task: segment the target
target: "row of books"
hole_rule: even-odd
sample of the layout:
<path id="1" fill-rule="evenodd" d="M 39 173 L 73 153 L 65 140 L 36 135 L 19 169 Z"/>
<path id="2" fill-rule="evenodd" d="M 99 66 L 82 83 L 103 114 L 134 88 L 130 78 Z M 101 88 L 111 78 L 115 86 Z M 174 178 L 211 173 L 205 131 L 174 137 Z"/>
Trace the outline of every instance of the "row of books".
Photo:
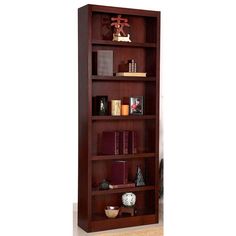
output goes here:
<path id="1" fill-rule="evenodd" d="M 106 155 L 117 155 L 136 154 L 137 152 L 137 132 L 133 130 L 123 130 L 121 131 L 105 131 L 102 133 L 101 148 L 101 154 Z"/>

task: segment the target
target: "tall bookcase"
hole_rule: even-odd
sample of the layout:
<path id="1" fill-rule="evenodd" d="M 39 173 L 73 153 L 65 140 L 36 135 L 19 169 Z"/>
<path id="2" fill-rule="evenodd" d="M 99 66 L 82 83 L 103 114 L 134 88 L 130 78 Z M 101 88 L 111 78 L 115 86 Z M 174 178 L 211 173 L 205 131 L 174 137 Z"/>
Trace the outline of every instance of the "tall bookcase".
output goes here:
<path id="1" fill-rule="evenodd" d="M 160 80 L 159 76 L 160 54 L 160 12 L 93 5 L 87 5 L 78 9 L 78 44 L 79 66 L 79 148 L 78 215 L 78 225 L 86 231 L 89 232 L 154 223 L 158 223 L 158 199 L 159 183 L 158 179 L 159 157 L 159 94 Z M 139 96 L 144 96 L 144 115 L 112 116 L 92 116 L 92 98 L 99 95 L 107 95 L 109 100 L 126 97 Z M 104 131 L 112 131 L 114 130 L 136 130 L 138 135 L 138 153 L 123 155 L 101 155 L 98 151 L 99 135 Z M 147 72 L 147 77 L 134 77 L 100 76 L 92 73 L 92 56 L 98 50 L 113 50 L 113 73 L 118 72 L 118 66 L 121 61 L 135 58 L 138 64 L 138 71 Z M 120 189 L 99 190 L 98 185 L 104 178 L 109 180 L 111 173 L 111 160 L 127 160 L 129 168 L 129 179 L 135 179 L 137 165 L 141 165 L 146 184 L 145 186 Z M 128 19 L 131 26 L 129 30 L 131 42 L 117 42 L 110 39 L 105 39 L 102 30 L 104 18 L 108 19 L 120 14 Z M 111 219 L 107 218 L 103 209 L 108 205 L 121 206 L 121 195 L 127 192 L 133 192 L 136 196 L 136 214 L 132 216 L 126 215 Z"/>

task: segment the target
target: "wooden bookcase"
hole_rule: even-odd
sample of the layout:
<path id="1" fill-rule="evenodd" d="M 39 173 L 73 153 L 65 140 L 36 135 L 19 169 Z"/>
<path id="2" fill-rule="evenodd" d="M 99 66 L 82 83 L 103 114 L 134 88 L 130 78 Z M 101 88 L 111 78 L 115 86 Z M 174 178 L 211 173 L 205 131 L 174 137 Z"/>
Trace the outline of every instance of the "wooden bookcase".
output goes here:
<path id="1" fill-rule="evenodd" d="M 159 156 L 159 94 L 160 80 L 159 76 L 160 54 L 160 12 L 93 5 L 87 5 L 78 9 L 78 24 L 79 44 L 78 48 L 79 60 L 79 166 L 78 207 L 78 225 L 86 231 L 90 232 L 125 227 L 156 223 L 158 222 L 158 193 L 159 189 L 158 178 Z M 144 96 L 144 114 L 137 116 L 92 116 L 92 97 L 98 95 L 107 95 L 109 100 L 125 97 L 138 96 Z M 125 155 L 100 155 L 97 150 L 99 136 L 103 131 L 122 130 L 136 130 L 138 134 L 138 153 Z M 138 64 L 138 70 L 142 72 L 147 72 L 147 77 L 132 77 L 98 76 L 92 73 L 92 53 L 101 49 L 106 50 L 113 50 L 113 73 L 117 72 L 120 61 L 135 58 Z M 99 183 L 104 179 L 109 179 L 111 162 L 113 160 L 124 160 L 128 161 L 129 169 L 129 178 L 134 180 L 137 165 L 141 165 L 146 184 L 146 186 L 121 189 L 98 190 Z M 129 30 L 132 42 L 114 42 L 110 39 L 104 40 L 102 36 L 102 20 L 104 16 L 110 18 L 119 14 L 128 19 L 131 26 Z M 121 206 L 121 195 L 126 192 L 131 192 L 135 193 L 137 199 L 136 204 L 137 213 L 133 216 L 124 216 L 113 219 L 108 219 L 103 211 L 106 205 L 116 205 Z"/>

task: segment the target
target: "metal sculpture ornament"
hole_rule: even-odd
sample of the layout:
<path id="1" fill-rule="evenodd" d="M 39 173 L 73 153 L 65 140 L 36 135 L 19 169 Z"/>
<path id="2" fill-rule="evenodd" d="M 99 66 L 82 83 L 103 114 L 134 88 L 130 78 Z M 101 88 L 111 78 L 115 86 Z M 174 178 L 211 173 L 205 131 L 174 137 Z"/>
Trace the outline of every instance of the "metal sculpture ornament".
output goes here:
<path id="1" fill-rule="evenodd" d="M 121 15 L 116 16 L 118 17 L 112 17 L 111 19 L 112 21 L 111 26 L 114 26 L 113 41 L 124 42 L 131 42 L 130 38 L 130 34 L 127 34 L 127 36 L 123 29 L 126 25 L 126 27 L 130 27 L 130 25 L 128 23 L 128 19 L 126 18 L 122 18 Z"/>

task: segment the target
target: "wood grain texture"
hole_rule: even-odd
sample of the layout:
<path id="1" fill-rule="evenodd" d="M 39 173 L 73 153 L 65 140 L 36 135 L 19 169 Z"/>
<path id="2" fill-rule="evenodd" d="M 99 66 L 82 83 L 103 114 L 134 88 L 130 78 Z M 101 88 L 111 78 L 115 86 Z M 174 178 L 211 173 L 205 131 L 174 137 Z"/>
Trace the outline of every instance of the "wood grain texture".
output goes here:
<path id="1" fill-rule="evenodd" d="M 134 9 L 108 7 L 95 5 L 86 5 L 78 10 L 78 27 L 79 85 L 79 152 L 78 205 L 78 225 L 88 232 L 153 223 L 158 222 L 158 196 L 159 182 L 158 178 L 159 158 L 159 133 L 160 71 L 160 12 Z M 108 100 L 117 99 L 124 101 L 129 97 L 144 96 L 144 115 L 116 117 L 108 116 L 92 116 L 92 96 L 108 96 Z M 92 73 L 92 54 L 98 50 L 113 50 L 113 73 L 118 72 L 119 63 L 135 58 L 138 72 L 147 72 L 147 78 L 139 77 L 132 77 L 98 76 Z M 133 130 L 137 131 L 138 153 L 125 155 L 101 155 L 100 145 L 102 131 Z M 128 164 L 129 181 L 134 181 L 138 164 L 145 178 L 146 186 L 134 188 L 107 190 L 101 192 L 98 188 L 100 182 L 104 179 L 110 180 L 111 174 L 111 160 L 126 160 Z M 120 42 L 114 42 L 104 38 L 104 33 L 101 29 L 103 20 L 118 14 L 127 17 L 131 26 L 128 32 L 131 34 L 132 43 Z M 137 212 L 135 216 L 121 217 L 114 219 L 107 219 L 104 213 L 105 205 L 121 205 L 121 195 L 127 191 L 135 192 L 137 199 Z M 106 30 L 111 30 L 108 26 Z"/>

